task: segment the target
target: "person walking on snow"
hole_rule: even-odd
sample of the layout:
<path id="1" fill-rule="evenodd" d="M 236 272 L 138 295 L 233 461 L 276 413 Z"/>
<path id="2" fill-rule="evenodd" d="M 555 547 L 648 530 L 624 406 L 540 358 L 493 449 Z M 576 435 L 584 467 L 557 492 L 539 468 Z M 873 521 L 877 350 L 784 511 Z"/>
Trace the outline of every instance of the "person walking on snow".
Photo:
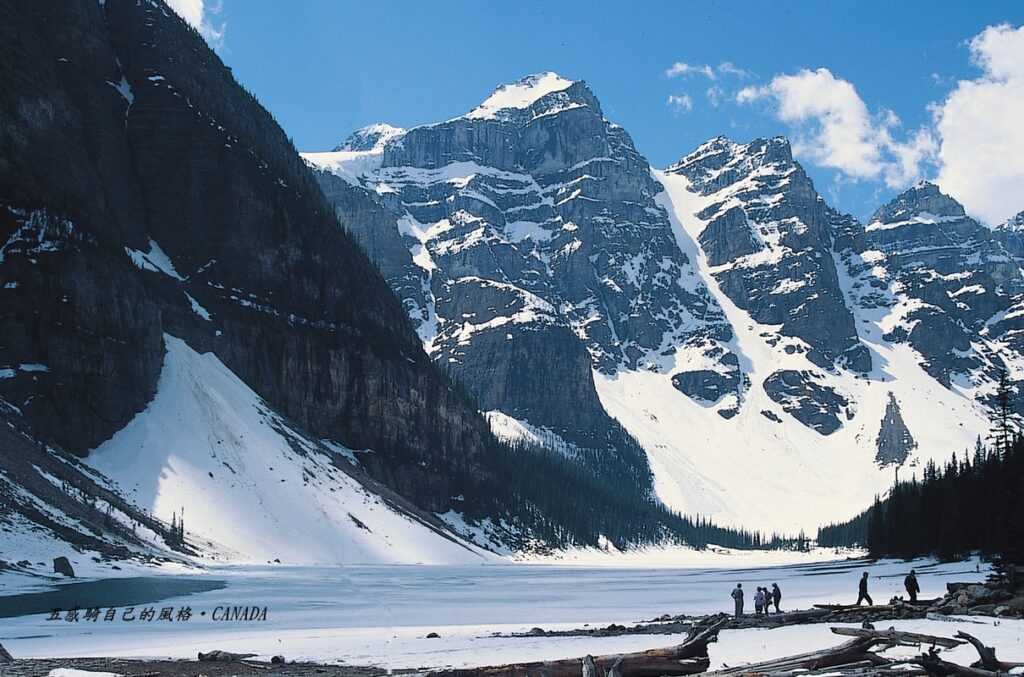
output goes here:
<path id="1" fill-rule="evenodd" d="M 776 609 L 776 613 L 780 613 L 780 609 L 779 604 L 782 598 L 782 594 L 780 589 L 777 583 L 773 583 L 771 594 L 772 600 Z"/>
<path id="2" fill-rule="evenodd" d="M 732 592 L 731 595 L 734 600 L 735 606 L 735 616 L 738 618 L 743 615 L 744 599 L 744 594 L 742 588 L 742 583 L 738 583 L 736 587 Z"/>
<path id="3" fill-rule="evenodd" d="M 917 596 L 920 592 L 920 588 L 916 576 L 916 570 L 912 570 L 907 576 L 904 581 L 905 587 L 910 599 L 911 603 L 915 603 L 917 600 Z"/>
<path id="4" fill-rule="evenodd" d="M 872 599 L 868 593 L 868 579 L 869 575 L 868 572 L 864 572 L 859 583 L 859 592 L 856 605 L 860 606 L 861 602 L 866 600 L 870 606 L 874 606 Z"/>
<path id="5" fill-rule="evenodd" d="M 758 586 L 754 597 L 755 615 L 759 616 L 763 613 L 765 598 L 763 588 L 759 587 Z"/>

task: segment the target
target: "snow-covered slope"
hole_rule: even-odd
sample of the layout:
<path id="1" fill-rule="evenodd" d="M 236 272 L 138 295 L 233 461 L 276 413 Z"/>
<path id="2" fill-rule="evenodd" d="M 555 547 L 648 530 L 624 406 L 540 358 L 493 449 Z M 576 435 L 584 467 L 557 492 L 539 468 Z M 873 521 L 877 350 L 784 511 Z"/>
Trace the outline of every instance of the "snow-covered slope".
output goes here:
<path id="1" fill-rule="evenodd" d="M 889 314 L 855 310 L 859 337 L 871 353 L 873 366 L 868 374 L 819 368 L 799 351 L 786 351 L 787 342 L 778 341 L 778 327 L 758 324 L 720 289 L 696 240 L 707 224 L 697 216 L 715 199 L 692 192 L 686 176 L 656 171 L 665 191 L 657 200 L 669 212 L 680 247 L 694 260 L 737 334 L 729 346 L 740 358 L 740 368 L 752 385 L 744 390 L 738 414 L 728 420 L 714 414 L 705 406 L 674 389 L 670 376 L 684 366 L 677 355 L 677 366 L 665 374 L 642 371 L 621 371 L 614 376 L 594 375 L 603 404 L 647 449 L 659 497 L 674 508 L 753 528 L 813 530 L 817 525 L 846 517 L 869 504 L 876 493 L 884 492 L 894 481 L 894 470 L 876 464 L 876 441 L 891 392 L 903 405 L 902 413 L 919 446 L 907 463 L 916 467 L 929 457 L 945 461 L 953 451 L 970 447 L 987 425 L 980 410 L 968 396 L 945 388 L 921 367 L 921 358 L 908 345 L 893 345 L 882 339 Z M 828 436 L 798 422 L 761 387 L 765 379 L 781 369 L 813 374 L 813 381 L 838 392 L 850 403 L 841 414 L 842 426 Z M 915 470 L 903 468 L 904 479 Z"/>
<path id="2" fill-rule="evenodd" d="M 528 76 L 514 83 L 503 85 L 496 90 L 476 108 L 466 116 L 472 118 L 490 119 L 496 117 L 502 111 L 510 109 L 525 109 L 542 97 L 551 93 L 564 90 L 572 85 L 573 81 L 565 78 L 556 73 L 550 71 Z"/>
<path id="3" fill-rule="evenodd" d="M 165 334 L 166 357 L 154 400 L 124 428 L 88 455 L 88 463 L 115 481 L 127 497 L 166 522 L 183 513 L 187 540 L 211 558 L 235 561 L 301 563 L 477 563 L 491 555 L 450 535 L 438 521 L 406 509 L 364 487 L 353 475 L 351 460 L 359 455 L 328 441 L 314 442 L 297 433 L 212 354 L 199 354 L 181 340 Z"/>

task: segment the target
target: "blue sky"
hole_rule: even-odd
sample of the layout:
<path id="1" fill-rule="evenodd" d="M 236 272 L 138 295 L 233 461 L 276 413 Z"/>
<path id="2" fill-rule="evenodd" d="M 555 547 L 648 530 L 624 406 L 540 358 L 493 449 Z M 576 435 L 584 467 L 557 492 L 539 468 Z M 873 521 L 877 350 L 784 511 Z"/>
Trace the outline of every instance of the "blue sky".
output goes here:
<path id="1" fill-rule="evenodd" d="M 862 218 L 913 178 L 946 178 L 942 185 L 990 222 L 1016 211 L 1003 195 L 1024 172 L 1015 166 L 998 190 L 971 184 L 993 158 L 971 155 L 977 118 L 992 110 L 959 111 L 939 125 L 935 116 L 958 93 L 961 81 L 988 83 L 994 101 L 1017 96 L 1024 76 L 1012 63 L 1024 59 L 1024 2 L 926 2 L 590 3 L 582 2 L 446 3 L 241 0 L 205 1 L 205 22 L 219 32 L 218 51 L 240 81 L 270 109 L 301 150 L 331 149 L 354 129 L 379 120 L 404 127 L 446 119 L 470 110 L 497 85 L 543 69 L 586 81 L 602 103 L 607 117 L 625 127 L 653 166 L 664 167 L 712 136 L 723 134 L 741 142 L 763 135 L 787 134 L 803 139 L 798 154 L 826 200 Z M 986 44 L 970 43 L 989 26 L 1009 24 Z M 1013 117 L 1004 121 L 1002 137 L 1014 134 Z M 978 65 L 988 54 L 996 64 L 987 71 Z M 744 104 L 735 99 L 741 89 L 748 88 Z M 177 0 L 180 4 L 203 5 L 203 0 Z M 954 149 L 972 156 L 956 161 Z M 1009 115 L 1021 101 L 1007 103 Z"/>

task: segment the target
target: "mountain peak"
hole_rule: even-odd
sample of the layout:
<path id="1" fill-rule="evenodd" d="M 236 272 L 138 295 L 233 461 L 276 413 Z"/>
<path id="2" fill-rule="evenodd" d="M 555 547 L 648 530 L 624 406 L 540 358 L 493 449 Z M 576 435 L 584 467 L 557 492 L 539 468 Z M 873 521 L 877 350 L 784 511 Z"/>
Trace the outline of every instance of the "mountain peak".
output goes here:
<path id="1" fill-rule="evenodd" d="M 369 151 L 381 146 L 389 140 L 407 131 L 386 123 L 375 123 L 359 129 L 352 133 L 342 143 L 335 147 L 332 151 Z"/>
<path id="2" fill-rule="evenodd" d="M 724 135 L 719 135 L 703 143 L 675 164 L 669 167 L 667 171 L 675 171 L 697 163 L 710 163 L 714 165 L 723 165 L 729 162 L 748 158 L 757 164 L 777 163 L 785 165 L 793 164 L 792 150 L 788 138 L 781 136 L 766 138 L 756 138 L 747 143 L 739 143 Z"/>
<path id="3" fill-rule="evenodd" d="M 1023 210 L 1017 214 L 995 228 L 998 230 L 1002 230 L 1024 232 L 1024 211 Z"/>
<path id="4" fill-rule="evenodd" d="M 577 83 L 551 71 L 528 75 L 512 83 L 504 84 L 495 89 L 483 102 L 469 113 L 465 117 L 474 118 L 494 118 L 499 111 L 511 109 L 527 109 L 547 94 L 563 91 Z"/>
<path id="5" fill-rule="evenodd" d="M 921 180 L 880 208 L 871 216 L 870 223 L 878 222 L 888 224 L 909 220 L 915 217 L 942 218 L 947 219 L 965 218 L 966 214 L 963 206 L 951 197 L 943 193 L 935 183 Z"/>
<path id="6" fill-rule="evenodd" d="M 789 139 L 784 136 L 779 135 L 774 137 L 764 138 L 758 138 L 747 144 L 747 148 L 753 151 L 764 153 L 768 161 L 773 162 L 793 163 L 792 151 Z"/>

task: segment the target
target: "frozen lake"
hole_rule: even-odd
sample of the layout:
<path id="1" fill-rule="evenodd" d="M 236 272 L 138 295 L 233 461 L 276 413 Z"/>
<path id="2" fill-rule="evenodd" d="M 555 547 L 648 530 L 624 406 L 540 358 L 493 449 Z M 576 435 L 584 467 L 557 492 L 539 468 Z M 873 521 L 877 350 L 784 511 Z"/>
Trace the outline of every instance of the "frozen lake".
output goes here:
<path id="1" fill-rule="evenodd" d="M 806 608 L 817 602 L 854 602 L 860 572 L 871 571 L 871 593 L 877 603 L 901 592 L 903 577 L 912 565 L 917 569 L 924 597 L 939 596 L 949 580 L 982 580 L 985 571 L 973 561 L 952 564 L 843 561 L 762 568 L 732 569 L 579 567 L 537 565 L 465 566 L 230 567 L 212 570 L 209 575 L 227 586 L 151 604 L 158 616 L 162 607 L 191 607 L 190 621 L 123 621 L 121 607 L 114 621 L 50 620 L 47 613 L 5 619 L 0 640 L 16 657 L 98 656 L 194 657 L 196 652 L 214 649 L 257 653 L 263 658 L 282 653 L 288 658 L 375 664 L 389 667 L 460 666 L 633 650 L 671 644 L 677 638 L 662 636 L 496 639 L 491 633 L 521 631 L 538 625 L 547 629 L 636 622 L 669 613 L 703 614 L 731 609 L 730 590 L 739 581 L 748 590 L 778 582 L 784 593 L 782 608 Z M 760 634 L 761 650 L 789 649 L 793 639 L 813 632 L 819 645 L 837 642 L 824 626 L 796 633 Z M 267 607 L 266 621 L 221 620 L 224 607 Z M 425 639 L 433 631 L 440 639 Z"/>

